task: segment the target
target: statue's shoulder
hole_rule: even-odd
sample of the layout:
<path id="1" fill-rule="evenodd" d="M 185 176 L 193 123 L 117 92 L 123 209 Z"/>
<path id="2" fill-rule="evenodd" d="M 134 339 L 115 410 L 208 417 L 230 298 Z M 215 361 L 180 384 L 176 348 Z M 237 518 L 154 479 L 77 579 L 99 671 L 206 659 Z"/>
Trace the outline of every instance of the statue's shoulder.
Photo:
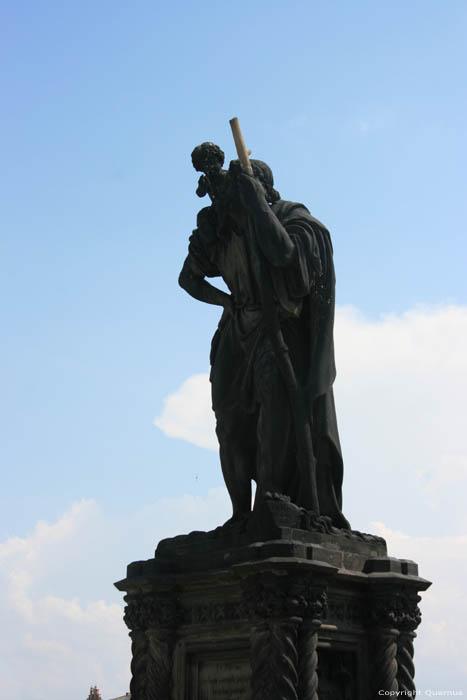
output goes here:
<path id="1" fill-rule="evenodd" d="M 303 225 L 307 230 L 310 226 L 314 230 L 318 229 L 323 232 L 329 233 L 327 227 L 320 221 L 311 215 L 310 211 L 304 204 L 300 203 L 283 200 L 279 200 L 271 205 L 271 207 L 274 213 L 285 227 L 293 225 Z"/>
<path id="2" fill-rule="evenodd" d="M 190 238 L 190 242 L 192 244 L 209 248 L 216 240 L 217 222 L 217 216 L 215 210 L 211 205 L 200 210 L 197 215 L 197 225 Z"/>
<path id="3" fill-rule="evenodd" d="M 192 263 L 197 270 L 202 274 L 210 277 L 219 276 L 219 272 L 215 260 L 215 250 L 217 237 L 216 233 L 217 227 L 217 217 L 213 207 L 209 206 L 202 209 L 197 216 L 197 225 L 189 239 L 189 245 L 188 250 Z"/>

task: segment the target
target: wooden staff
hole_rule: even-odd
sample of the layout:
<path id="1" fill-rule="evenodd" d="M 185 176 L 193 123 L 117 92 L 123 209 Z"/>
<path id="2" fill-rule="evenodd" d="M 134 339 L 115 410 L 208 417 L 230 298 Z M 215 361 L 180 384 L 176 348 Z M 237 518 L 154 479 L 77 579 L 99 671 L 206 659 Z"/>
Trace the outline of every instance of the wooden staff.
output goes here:
<path id="1" fill-rule="evenodd" d="M 253 170 L 249 158 L 251 151 L 247 150 L 244 141 L 242 133 L 240 127 L 239 122 L 237 117 L 233 117 L 229 122 L 231 127 L 234 140 L 238 156 L 241 163 L 243 167 L 248 174 L 253 175 Z"/>

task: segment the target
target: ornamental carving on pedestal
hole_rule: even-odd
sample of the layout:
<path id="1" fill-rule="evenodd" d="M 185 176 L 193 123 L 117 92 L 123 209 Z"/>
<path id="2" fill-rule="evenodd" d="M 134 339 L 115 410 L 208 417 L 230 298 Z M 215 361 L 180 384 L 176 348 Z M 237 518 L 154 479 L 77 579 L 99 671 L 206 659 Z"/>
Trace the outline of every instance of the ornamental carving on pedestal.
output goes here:
<path id="1" fill-rule="evenodd" d="M 127 604 L 124 611 L 124 620 L 129 629 L 133 631 L 138 630 L 146 630 L 152 627 L 175 627 L 180 618 L 180 612 L 177 599 L 174 594 L 159 595 L 153 594 L 140 594 L 136 595 L 129 595 L 125 597 Z"/>

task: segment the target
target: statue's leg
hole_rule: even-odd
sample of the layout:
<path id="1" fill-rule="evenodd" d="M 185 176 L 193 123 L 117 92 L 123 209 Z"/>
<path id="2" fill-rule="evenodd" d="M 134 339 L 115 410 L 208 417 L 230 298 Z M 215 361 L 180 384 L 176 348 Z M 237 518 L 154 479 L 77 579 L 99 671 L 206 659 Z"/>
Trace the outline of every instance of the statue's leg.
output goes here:
<path id="1" fill-rule="evenodd" d="M 221 465 L 224 478 L 232 503 L 233 513 L 233 518 L 241 517 L 251 511 L 251 479 L 255 477 L 255 440 L 254 440 L 256 417 L 245 413 L 238 409 L 232 409 L 228 411 L 216 411 L 216 432 L 219 440 Z"/>
<path id="2" fill-rule="evenodd" d="M 291 436 L 292 424 L 289 397 L 273 351 L 268 343 L 255 364 L 255 391 L 259 406 L 259 412 L 257 426 L 257 443 L 258 447 L 257 482 L 259 496 L 268 492 L 288 495 L 289 486 L 293 475 L 293 450 L 291 450 Z"/>

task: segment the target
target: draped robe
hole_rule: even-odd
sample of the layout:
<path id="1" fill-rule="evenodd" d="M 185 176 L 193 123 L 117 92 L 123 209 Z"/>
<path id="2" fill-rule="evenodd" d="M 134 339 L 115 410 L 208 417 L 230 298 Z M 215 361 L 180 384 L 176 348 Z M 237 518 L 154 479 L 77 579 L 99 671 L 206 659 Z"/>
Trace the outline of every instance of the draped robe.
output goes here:
<path id="1" fill-rule="evenodd" d="M 256 428 L 261 401 L 268 401 L 261 389 L 271 374 L 271 364 L 276 363 L 264 312 L 261 286 L 265 280 L 258 277 L 259 265 L 266 271 L 283 337 L 286 342 L 311 426 L 320 513 L 329 517 L 335 527 L 350 527 L 342 512 L 342 488 L 343 466 L 332 387 L 336 375 L 333 336 L 335 296 L 335 280 L 332 245 L 328 230 L 301 204 L 280 200 L 270 206 L 272 211 L 293 242 L 294 254 L 291 262 L 285 266 L 268 264 L 253 243 L 254 229 L 248 233 L 227 219 L 218 217 L 214 207 L 207 207 L 198 214 L 198 227 L 190 238 L 189 257 L 193 269 L 204 277 L 222 277 L 230 290 L 235 307 L 234 314 L 224 312 L 212 342 L 211 363 L 212 404 L 217 418 L 217 430 L 219 438 L 233 434 L 236 422 L 248 427 L 244 434 L 245 443 L 270 439 L 266 431 L 260 434 Z M 300 476 L 293 445 L 284 457 L 281 491 L 295 503 L 299 502 Z M 254 462 L 248 476 L 253 479 L 258 478 Z M 293 442 L 293 428 L 283 438 Z M 293 427 L 293 409 L 289 406 L 282 409 L 289 412 Z"/>

